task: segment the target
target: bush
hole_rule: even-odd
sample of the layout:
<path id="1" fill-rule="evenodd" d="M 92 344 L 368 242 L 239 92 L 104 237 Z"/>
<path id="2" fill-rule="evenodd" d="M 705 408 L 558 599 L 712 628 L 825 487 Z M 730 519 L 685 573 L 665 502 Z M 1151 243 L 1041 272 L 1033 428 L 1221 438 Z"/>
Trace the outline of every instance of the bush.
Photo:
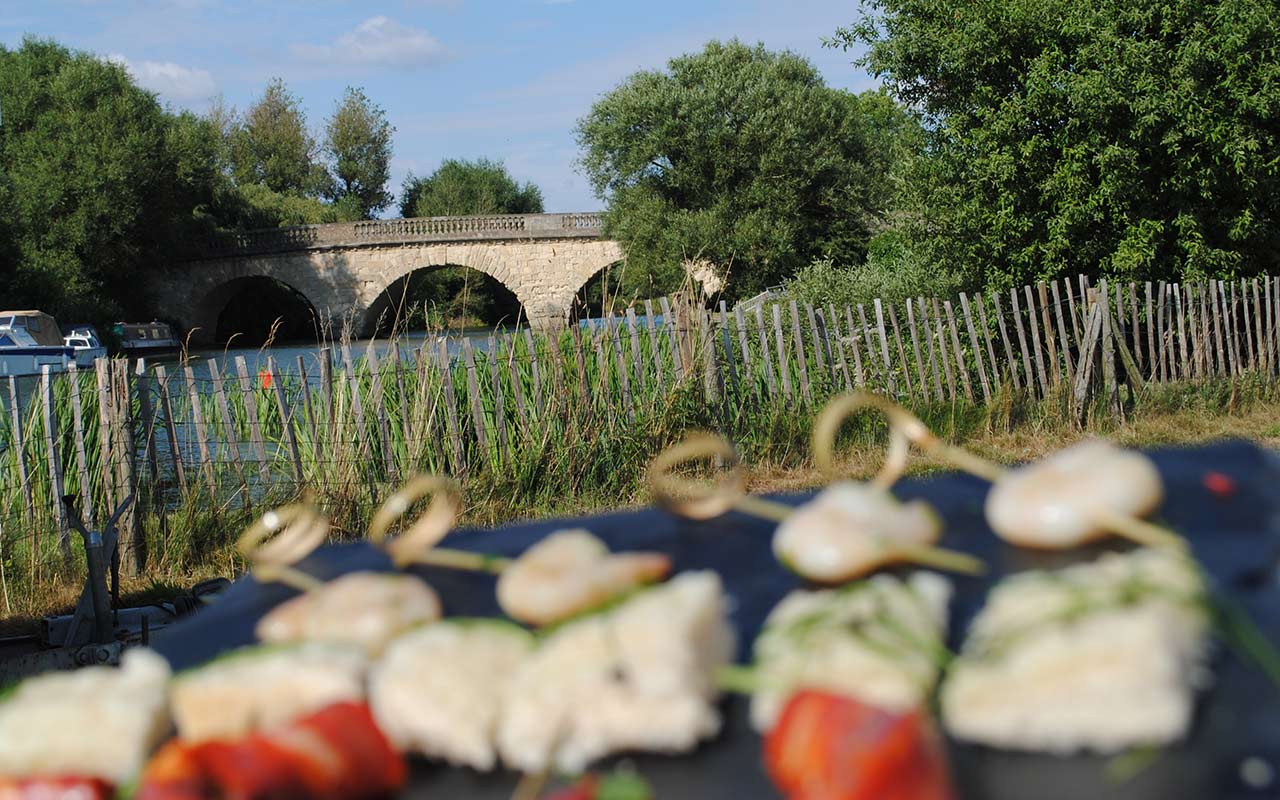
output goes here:
<path id="1" fill-rule="evenodd" d="M 243 229 L 252 229 L 352 221 L 364 219 L 358 198 L 349 196 L 330 204 L 319 199 L 290 192 L 277 192 L 260 183 L 249 183 L 229 188 L 223 199 L 221 216 L 224 222 Z"/>
<path id="2" fill-rule="evenodd" d="M 800 303 L 845 305 L 870 304 L 877 298 L 899 306 L 908 297 L 950 297 L 965 287 L 957 276 L 935 268 L 919 246 L 910 241 L 897 230 L 881 232 L 871 240 L 866 263 L 855 266 L 840 266 L 828 259 L 817 260 L 799 271 L 785 286 L 785 296 Z"/>

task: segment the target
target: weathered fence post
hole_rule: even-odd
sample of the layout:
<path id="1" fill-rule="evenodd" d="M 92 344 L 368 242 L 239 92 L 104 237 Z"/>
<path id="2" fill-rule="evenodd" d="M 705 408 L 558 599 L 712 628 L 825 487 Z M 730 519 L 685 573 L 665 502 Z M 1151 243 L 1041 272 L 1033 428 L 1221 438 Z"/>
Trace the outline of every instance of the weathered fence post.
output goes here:
<path id="1" fill-rule="evenodd" d="M 164 365 L 160 365 L 155 368 L 159 388 L 161 409 L 164 418 L 175 482 L 181 495 L 185 498 L 188 492 L 183 461 L 175 424 L 172 401 L 169 390 L 167 373 Z"/>
<path id="2" fill-rule="evenodd" d="M 44 435 L 47 452 L 47 461 L 50 480 L 54 518 L 57 522 L 59 547 L 62 555 L 64 570 L 69 571 L 72 565 L 72 556 L 70 538 L 70 529 L 65 507 L 62 501 L 64 493 L 64 484 L 61 460 L 59 452 L 61 439 L 54 411 L 51 366 L 46 364 L 41 367 L 40 382 Z"/>
<path id="3" fill-rule="evenodd" d="M 145 566 L 146 559 L 145 540 L 142 530 L 142 517 L 136 477 L 136 443 L 133 426 L 130 374 L 127 361 L 120 359 L 116 371 L 117 390 L 113 391 L 117 431 L 114 437 L 117 465 L 117 484 L 120 494 L 119 501 L 130 495 L 135 499 L 121 516 L 119 523 L 119 550 L 122 570 L 129 575 L 138 575 Z"/>
<path id="4" fill-rule="evenodd" d="M 286 396 L 282 378 L 275 361 L 273 357 L 268 357 L 268 367 L 281 419 L 282 432 L 289 451 L 295 481 L 300 486 L 304 480 L 304 474 L 302 462 L 293 421 L 293 412 Z"/>
<path id="5" fill-rule="evenodd" d="M 88 464 L 84 430 L 83 407 L 80 389 L 80 378 L 75 361 L 69 363 L 68 374 L 74 430 L 73 430 L 81 505 L 81 516 L 86 525 L 94 526 L 96 517 L 93 501 L 91 477 Z"/>
<path id="6" fill-rule="evenodd" d="M 250 439 L 256 458 L 261 479 L 264 484 L 269 481 L 269 468 L 265 448 L 265 444 L 258 413 L 257 394 L 248 371 L 246 362 L 243 356 L 236 356 L 235 361 L 244 408 L 249 427 Z"/>
<path id="7" fill-rule="evenodd" d="M 11 426 L 10 434 L 15 458 L 18 468 L 26 515 L 25 521 L 28 527 L 34 531 L 34 519 L 35 513 L 29 474 L 27 468 L 25 447 L 19 399 L 16 388 L 16 378 L 10 374 L 8 378 L 8 386 Z"/>

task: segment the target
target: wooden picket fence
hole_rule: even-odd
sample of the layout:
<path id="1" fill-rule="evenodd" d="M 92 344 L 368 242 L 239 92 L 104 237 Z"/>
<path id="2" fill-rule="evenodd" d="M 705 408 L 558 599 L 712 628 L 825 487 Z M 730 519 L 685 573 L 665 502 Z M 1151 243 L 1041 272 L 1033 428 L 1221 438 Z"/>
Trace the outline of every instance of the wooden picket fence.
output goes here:
<path id="1" fill-rule="evenodd" d="M 75 497 L 89 523 L 99 522 L 128 495 L 153 512 L 184 503 L 239 504 L 247 510 L 286 491 L 367 487 L 372 494 L 418 470 L 463 476 L 482 470 L 532 469 L 550 443 L 579 441 L 660 423 L 677 393 L 692 393 L 726 434 L 749 437 L 754 414 L 804 409 L 807 415 L 832 395 L 857 388 L 872 388 L 910 405 L 941 402 L 988 404 L 1009 391 L 1033 398 L 1068 397 L 1077 417 L 1101 397 L 1115 411 L 1146 384 L 1206 380 L 1252 373 L 1274 377 L 1280 369 L 1280 280 L 1264 276 L 1246 280 L 1143 284 L 1061 280 L 1013 290 L 837 308 L 787 302 L 714 310 L 664 297 L 619 315 L 552 333 L 523 330 L 492 335 L 484 348 L 467 339 L 396 340 L 382 356 L 339 344 L 285 366 L 269 358 L 257 374 L 242 357 L 226 375 L 217 360 L 155 365 L 99 360 L 92 371 L 43 374 L 24 400 L 16 379 L 8 378 L 0 448 L 0 560 L 23 550 L 34 571 L 44 558 L 70 566 L 74 558 L 63 495 Z M 140 514 L 130 510 L 121 521 L 125 570 L 140 566 Z"/>

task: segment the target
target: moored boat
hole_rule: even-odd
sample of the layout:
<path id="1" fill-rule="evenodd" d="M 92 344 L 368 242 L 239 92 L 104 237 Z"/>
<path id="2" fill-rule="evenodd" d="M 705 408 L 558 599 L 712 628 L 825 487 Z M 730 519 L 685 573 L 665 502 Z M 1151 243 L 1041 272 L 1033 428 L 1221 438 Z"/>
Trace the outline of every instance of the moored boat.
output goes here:
<path id="1" fill-rule="evenodd" d="M 149 323 L 115 323 L 113 330 L 119 340 L 122 354 L 133 357 L 144 357 L 177 352 L 181 347 L 181 343 L 176 337 L 170 325 L 159 321 L 153 321 Z"/>
<path id="2" fill-rule="evenodd" d="M 55 370 L 62 371 L 75 359 L 75 351 L 64 343 L 62 334 L 54 317 L 37 310 L 17 310 L 13 311 L 0 311 L 0 375 L 11 376 L 38 375 L 44 366 L 49 366 Z"/>
<path id="3" fill-rule="evenodd" d="M 94 327 L 89 325 L 73 326 L 63 339 L 65 345 L 73 349 L 75 362 L 78 368 L 91 368 L 95 359 L 107 357 L 107 349 L 101 342 Z"/>

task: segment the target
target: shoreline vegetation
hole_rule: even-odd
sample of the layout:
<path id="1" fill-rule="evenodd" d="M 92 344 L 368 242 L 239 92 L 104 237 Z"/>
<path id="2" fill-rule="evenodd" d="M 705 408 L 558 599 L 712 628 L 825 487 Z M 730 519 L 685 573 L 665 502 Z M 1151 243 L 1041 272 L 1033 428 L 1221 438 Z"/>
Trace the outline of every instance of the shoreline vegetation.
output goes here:
<path id="1" fill-rule="evenodd" d="M 1078 304 L 1061 302 L 983 316 L 989 297 L 960 295 L 960 304 L 919 301 L 916 327 L 897 329 L 893 304 L 825 309 L 788 301 L 741 313 L 661 298 L 661 314 L 615 316 L 589 329 L 575 326 L 556 332 L 496 332 L 487 350 L 464 340 L 456 357 L 445 340 L 392 340 L 387 354 L 352 352 L 349 342 L 321 343 L 320 357 L 251 373 L 242 359 L 224 373 L 213 359 L 138 369 L 126 361 L 100 362 L 95 372 L 43 376 L 35 394 L 16 411 L 6 396 L 0 430 L 0 615 L 18 620 L 50 612 L 79 590 L 84 570 L 80 543 L 69 534 L 56 496 L 74 495 L 96 523 L 130 493 L 137 502 L 121 519 L 121 559 L 126 588 L 170 593 L 205 577 L 238 575 L 244 567 L 231 546 L 240 532 L 264 511 L 307 495 L 332 519 L 337 541 L 361 537 L 373 509 L 414 472 L 453 475 L 465 486 L 462 526 L 485 526 L 538 517 L 575 515 L 645 503 L 644 464 L 693 429 L 717 430 L 735 442 L 759 492 L 811 488 L 819 483 L 809 459 L 812 420 L 827 399 L 855 387 L 894 395 L 941 435 L 1004 463 L 1029 460 L 1090 432 L 1115 436 L 1123 445 L 1146 446 L 1237 436 L 1276 445 L 1280 404 L 1280 329 L 1257 302 L 1231 301 L 1221 285 L 1191 285 L 1160 293 L 1154 312 L 1125 318 L 1137 297 L 1082 283 Z M 882 420 L 868 413 L 847 423 L 841 445 L 853 477 L 873 472 L 886 434 Z M 1004 328 L 1018 331 L 1006 358 L 998 358 Z M 1216 325 L 1190 312 L 1211 301 Z M 1280 292 L 1280 282 L 1264 277 L 1261 298 Z"/>
<path id="2" fill-rule="evenodd" d="M 1188 446 L 1237 439 L 1280 450 L 1280 393 L 1253 380 L 1157 387 L 1137 400 L 1126 423 L 1098 419 L 1083 428 L 1070 424 L 1055 401 L 1028 402 L 1010 397 L 1002 408 L 977 411 L 960 401 L 928 409 L 913 409 L 951 441 L 1005 466 L 1037 459 L 1089 436 L 1104 436 L 1124 446 L 1138 448 Z M 458 529 L 481 529 L 541 518 L 566 518 L 646 506 L 650 502 L 643 484 L 643 470 L 626 468 L 634 480 L 616 482 L 610 488 L 580 486 L 565 495 L 544 494 L 537 505 L 522 505 L 511 482 L 488 481 L 467 486 Z M 185 562 L 169 559 L 152 564 L 143 575 L 122 578 L 122 597 L 126 605 L 162 600 L 185 591 L 199 581 L 214 577 L 238 577 L 246 566 L 233 549 L 234 539 L 253 519 L 238 509 L 225 508 L 171 519 L 171 526 L 189 522 L 185 537 L 211 545 L 199 558 Z M 12 608 L 0 620 L 0 635 L 35 631 L 41 615 L 70 613 L 82 588 L 82 570 L 71 574 L 53 573 L 43 585 L 10 585 Z M 759 494 L 813 491 L 827 482 L 806 454 L 807 442 L 794 439 L 772 459 L 747 462 L 748 491 Z M 844 471 L 853 479 L 866 479 L 876 471 L 883 456 L 883 444 L 874 437 L 857 436 L 842 449 Z M 916 478 L 950 470 L 916 452 L 906 476 Z M 358 538 L 358 534 L 346 533 L 339 540 Z"/>

